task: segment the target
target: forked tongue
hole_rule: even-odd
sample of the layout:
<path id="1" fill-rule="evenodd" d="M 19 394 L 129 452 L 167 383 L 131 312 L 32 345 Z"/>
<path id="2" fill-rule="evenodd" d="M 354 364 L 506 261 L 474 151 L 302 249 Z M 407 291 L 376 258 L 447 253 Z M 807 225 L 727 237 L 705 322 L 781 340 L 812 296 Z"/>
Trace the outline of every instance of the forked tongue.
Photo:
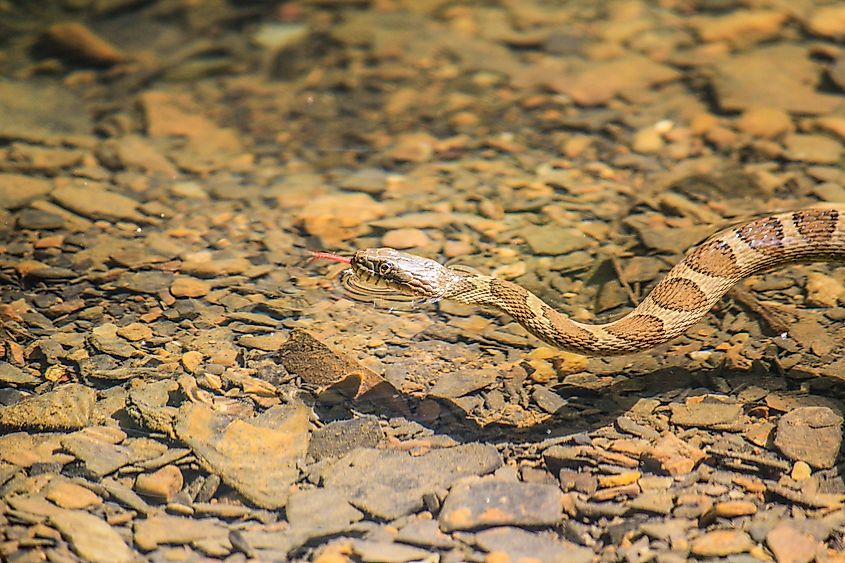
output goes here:
<path id="1" fill-rule="evenodd" d="M 347 264 L 351 264 L 351 258 L 340 256 L 332 253 L 321 251 L 309 251 L 311 255 L 309 259 L 309 262 L 314 260 L 323 259 Z"/>

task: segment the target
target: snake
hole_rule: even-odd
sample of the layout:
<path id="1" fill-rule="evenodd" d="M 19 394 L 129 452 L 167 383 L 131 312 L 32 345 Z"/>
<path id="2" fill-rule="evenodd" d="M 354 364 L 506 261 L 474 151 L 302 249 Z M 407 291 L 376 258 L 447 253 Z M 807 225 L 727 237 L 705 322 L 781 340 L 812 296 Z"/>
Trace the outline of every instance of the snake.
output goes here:
<path id="1" fill-rule="evenodd" d="M 589 356 L 610 356 L 645 351 L 676 338 L 697 322 L 735 285 L 749 276 L 764 273 L 793 263 L 845 262 L 845 207 L 826 206 L 766 215 L 725 228 L 691 248 L 682 260 L 675 265 L 632 310 L 620 318 L 604 324 L 587 324 L 575 321 L 550 306 L 529 290 L 513 282 L 459 268 L 445 266 L 434 260 L 389 248 L 368 248 L 355 251 L 350 259 L 327 253 L 311 253 L 317 258 L 327 258 L 348 263 L 352 276 L 359 281 L 424 300 L 436 301 L 447 300 L 497 309 L 509 315 L 527 331 L 545 343 L 566 351 Z"/>

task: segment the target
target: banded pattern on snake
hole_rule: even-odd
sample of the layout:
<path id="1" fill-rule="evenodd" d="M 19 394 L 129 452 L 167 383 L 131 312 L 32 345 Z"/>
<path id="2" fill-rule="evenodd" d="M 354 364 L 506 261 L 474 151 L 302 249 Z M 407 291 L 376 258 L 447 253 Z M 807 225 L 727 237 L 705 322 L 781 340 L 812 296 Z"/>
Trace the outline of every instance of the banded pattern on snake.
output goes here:
<path id="1" fill-rule="evenodd" d="M 352 274 L 360 279 L 410 295 L 431 300 L 446 299 L 496 308 L 507 313 L 529 332 L 548 344 L 566 350 L 587 355 L 617 355 L 646 350 L 677 337 L 702 318 L 725 293 L 743 278 L 789 264 L 800 262 L 845 261 L 845 208 L 826 206 L 766 216 L 721 231 L 695 247 L 661 280 L 636 308 L 619 319 L 605 324 L 591 325 L 573 321 L 549 306 L 528 290 L 514 283 L 443 266 L 435 261 L 387 248 L 357 250 L 351 259 Z"/>

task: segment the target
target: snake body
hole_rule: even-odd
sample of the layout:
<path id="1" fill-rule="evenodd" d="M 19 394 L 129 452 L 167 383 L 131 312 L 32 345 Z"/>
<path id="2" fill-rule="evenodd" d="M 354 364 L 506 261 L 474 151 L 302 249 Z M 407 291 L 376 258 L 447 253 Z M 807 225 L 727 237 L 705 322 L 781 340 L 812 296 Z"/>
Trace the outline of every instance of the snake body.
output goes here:
<path id="1" fill-rule="evenodd" d="M 524 287 L 508 281 L 446 267 L 435 261 L 387 248 L 358 250 L 350 261 L 355 277 L 411 295 L 432 300 L 444 299 L 496 308 L 508 314 L 529 332 L 544 342 L 561 349 L 582 354 L 603 356 L 625 354 L 649 349 L 677 337 L 703 317 L 722 296 L 743 278 L 796 262 L 845 261 L 845 208 L 820 207 L 766 216 L 724 229 L 693 248 L 682 261 L 673 267 L 636 308 L 617 320 L 605 324 L 591 325 L 573 321 L 551 307 Z"/>

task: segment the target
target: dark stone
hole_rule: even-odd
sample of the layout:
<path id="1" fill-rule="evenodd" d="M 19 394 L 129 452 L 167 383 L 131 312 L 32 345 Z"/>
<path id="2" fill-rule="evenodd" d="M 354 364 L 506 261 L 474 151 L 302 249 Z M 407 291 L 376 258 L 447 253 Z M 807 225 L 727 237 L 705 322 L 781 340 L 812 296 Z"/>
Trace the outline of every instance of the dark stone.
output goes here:
<path id="1" fill-rule="evenodd" d="M 377 446 L 385 436 L 376 417 L 363 417 L 362 418 L 333 422 L 314 432 L 309 447 L 308 454 L 318 461 L 327 458 L 335 458 L 343 456 L 357 447 L 372 448 Z"/>

